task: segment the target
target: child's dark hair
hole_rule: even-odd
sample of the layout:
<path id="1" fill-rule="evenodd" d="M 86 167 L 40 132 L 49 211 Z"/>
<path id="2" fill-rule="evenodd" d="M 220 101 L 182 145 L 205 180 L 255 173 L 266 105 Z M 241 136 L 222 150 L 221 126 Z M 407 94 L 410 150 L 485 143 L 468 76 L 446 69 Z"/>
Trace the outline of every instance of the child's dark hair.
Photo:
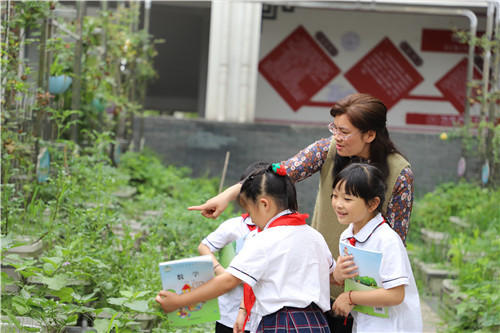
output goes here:
<path id="1" fill-rule="evenodd" d="M 295 213 L 298 211 L 298 206 L 295 186 L 287 175 L 279 175 L 275 170 L 271 164 L 267 164 L 266 168 L 254 171 L 251 175 L 246 178 L 243 183 L 239 194 L 237 200 L 242 207 L 242 201 L 249 201 L 256 203 L 259 196 L 266 195 L 272 197 L 280 208 L 288 209 Z M 285 170 L 282 165 L 280 170 Z"/>
<path id="2" fill-rule="evenodd" d="M 344 184 L 346 194 L 362 198 L 367 204 L 377 196 L 381 201 L 375 211 L 380 212 L 382 211 L 382 205 L 385 199 L 386 184 L 383 180 L 382 172 L 375 166 L 364 163 L 353 163 L 341 170 L 335 178 L 333 182 L 333 190 L 339 184 Z"/>
<path id="3" fill-rule="evenodd" d="M 257 161 L 250 164 L 244 171 L 241 175 L 240 177 L 240 181 L 242 181 L 249 176 L 254 172 L 258 170 L 264 169 L 268 167 L 269 167 L 270 163 L 261 161 Z"/>

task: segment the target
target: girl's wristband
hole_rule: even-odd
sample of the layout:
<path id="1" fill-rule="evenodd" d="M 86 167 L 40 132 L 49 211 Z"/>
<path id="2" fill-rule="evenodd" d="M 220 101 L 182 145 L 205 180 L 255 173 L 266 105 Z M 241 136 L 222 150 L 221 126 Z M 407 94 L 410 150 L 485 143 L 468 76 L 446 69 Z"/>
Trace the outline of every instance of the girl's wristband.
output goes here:
<path id="1" fill-rule="evenodd" d="M 243 307 L 239 307 L 239 310 L 243 310 L 245 311 L 247 310 Z"/>
<path id="2" fill-rule="evenodd" d="M 355 305 L 352 300 L 351 296 L 352 290 L 350 290 L 348 294 L 349 298 L 349 303 L 350 301 L 349 305 Z"/>
<path id="3" fill-rule="evenodd" d="M 214 272 L 216 268 L 222 265 L 220 264 L 216 264 L 218 265 L 214 266 L 213 270 L 214 268 Z"/>

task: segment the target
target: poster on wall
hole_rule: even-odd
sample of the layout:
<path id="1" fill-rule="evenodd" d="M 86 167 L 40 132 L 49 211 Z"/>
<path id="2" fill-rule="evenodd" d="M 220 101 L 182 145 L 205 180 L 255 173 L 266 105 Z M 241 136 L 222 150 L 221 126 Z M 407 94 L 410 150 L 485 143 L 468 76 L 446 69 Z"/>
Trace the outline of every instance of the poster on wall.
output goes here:
<path id="1" fill-rule="evenodd" d="M 316 124 L 320 125 L 330 121 L 329 110 L 336 100 L 352 93 L 367 93 L 381 99 L 388 108 L 388 125 L 394 129 L 434 132 L 441 131 L 463 121 L 468 65 L 468 46 L 461 43 L 454 38 L 452 28 L 457 27 L 467 29 L 467 19 L 452 16 L 446 22 L 439 17 L 419 14 L 399 15 L 392 13 L 377 13 L 346 11 L 326 11 L 296 8 L 293 12 L 281 12 L 279 6 L 272 20 L 263 20 L 256 105 L 256 121 L 261 122 Z M 475 66 L 473 80 L 481 80 L 481 69 Z M 471 111 L 473 121 L 477 120 L 478 107 L 473 105 Z"/>
<path id="2" fill-rule="evenodd" d="M 299 26 L 271 52 L 259 62 L 259 71 L 294 111 L 296 111 L 310 100 L 314 95 L 337 75 L 340 73 L 340 70 L 325 52 L 320 47 L 302 26 Z"/>

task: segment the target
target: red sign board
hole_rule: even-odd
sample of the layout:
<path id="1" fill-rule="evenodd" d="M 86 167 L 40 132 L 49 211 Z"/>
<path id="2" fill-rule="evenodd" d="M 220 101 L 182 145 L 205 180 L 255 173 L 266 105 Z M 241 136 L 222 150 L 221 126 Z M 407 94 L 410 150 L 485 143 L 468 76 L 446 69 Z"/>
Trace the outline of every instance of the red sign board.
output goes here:
<path id="1" fill-rule="evenodd" d="M 447 127 L 451 127 L 460 124 L 464 124 L 464 119 L 463 115 L 445 115 L 439 114 L 417 113 L 406 113 L 406 123 L 416 125 L 430 125 Z M 471 121 L 474 123 L 477 123 L 479 118 L 477 117 L 471 117 Z"/>
<path id="2" fill-rule="evenodd" d="M 329 82 L 340 73 L 340 70 L 303 27 L 301 25 L 279 44 L 266 56 L 259 62 L 259 71 L 290 106 L 295 111 L 305 104 Z"/>
<path id="3" fill-rule="evenodd" d="M 459 53 L 467 54 L 469 51 L 469 45 L 466 43 L 461 43 L 458 39 L 454 37 L 454 32 L 450 30 L 432 29 L 422 29 L 421 47 L 421 51 L 436 52 Z M 481 52 L 478 47 L 475 50 L 476 54 Z M 477 35 L 479 36 L 483 34 L 483 32 L 478 32 Z"/>
<path id="4" fill-rule="evenodd" d="M 457 109 L 460 114 L 463 114 L 466 101 L 466 93 L 467 71 L 468 63 L 467 58 L 463 58 L 462 60 L 440 79 L 435 85 L 445 98 Z M 480 80 L 481 76 L 480 72 L 474 68 L 473 80 Z M 476 95 L 473 90 L 471 97 L 477 96 Z"/>
<path id="5" fill-rule="evenodd" d="M 389 110 L 393 106 L 419 84 L 423 81 L 423 77 L 419 74 L 392 42 L 387 38 L 386 37 L 345 74 L 346 79 L 360 92 L 370 94 L 382 100 Z"/>

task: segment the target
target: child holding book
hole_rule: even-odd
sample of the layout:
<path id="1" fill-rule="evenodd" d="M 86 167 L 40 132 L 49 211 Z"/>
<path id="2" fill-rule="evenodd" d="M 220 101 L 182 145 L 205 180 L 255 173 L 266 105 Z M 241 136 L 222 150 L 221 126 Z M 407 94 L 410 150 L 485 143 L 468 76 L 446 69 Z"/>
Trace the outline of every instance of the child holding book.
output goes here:
<path id="1" fill-rule="evenodd" d="M 217 252 L 232 242 L 246 237 L 248 233 L 257 228 L 248 213 L 245 213 L 240 216 L 229 219 L 224 222 L 214 231 L 204 238 L 198 247 L 199 255 L 211 255 L 213 262 L 215 274 L 219 275 L 225 272 L 225 267 L 222 266 L 214 255 Z M 234 324 L 237 318 L 240 304 L 243 297 L 243 286 L 239 285 L 232 290 L 218 298 L 221 319 L 216 322 L 215 333 L 232 333 Z M 255 162 L 248 166 L 241 176 L 240 180 L 241 182 L 253 172 L 268 167 L 270 163 L 262 162 Z"/>
<path id="2" fill-rule="evenodd" d="M 238 199 L 239 204 L 249 213 L 252 220 L 263 232 L 253 233 L 247 238 L 245 245 L 232 261 L 226 271 L 193 290 L 181 295 L 166 291 L 160 291 L 156 298 L 165 312 L 171 312 L 186 305 L 199 303 L 219 296 L 233 289 L 243 282 L 252 287 L 255 303 L 250 308 L 240 307 L 242 312 L 251 309 L 250 332 L 263 332 L 273 328 L 273 332 L 296 332 L 301 331 L 330 332 L 324 313 L 330 308 L 329 299 L 330 275 L 333 271 L 333 259 L 323 236 L 306 224 L 307 214 L 298 214 L 295 187 L 287 176 L 284 167 L 278 164 L 273 164 L 267 168 L 253 173 L 243 182 Z M 244 297 L 251 299 L 251 294 Z"/>
<path id="3" fill-rule="evenodd" d="M 382 287 L 371 290 L 355 290 L 341 293 L 334 302 L 332 309 L 336 315 L 346 316 L 351 312 L 354 319 L 352 332 L 423 332 L 419 295 L 406 250 L 400 237 L 387 223 L 381 212 L 380 204 L 385 198 L 385 187 L 381 172 L 377 167 L 368 164 L 354 163 L 343 169 L 335 178 L 333 183 L 332 206 L 337 216 L 339 223 L 350 225 L 340 236 L 340 243 L 349 243 L 357 248 L 381 252 L 382 258 L 379 273 L 382 283 Z M 356 259 L 349 255 L 345 256 L 340 255 L 334 270 L 334 281 L 342 286 L 345 280 L 357 275 Z M 387 307 L 389 316 L 385 318 L 375 316 L 356 311 L 351 311 L 355 305 L 362 305 L 372 307 Z"/>

